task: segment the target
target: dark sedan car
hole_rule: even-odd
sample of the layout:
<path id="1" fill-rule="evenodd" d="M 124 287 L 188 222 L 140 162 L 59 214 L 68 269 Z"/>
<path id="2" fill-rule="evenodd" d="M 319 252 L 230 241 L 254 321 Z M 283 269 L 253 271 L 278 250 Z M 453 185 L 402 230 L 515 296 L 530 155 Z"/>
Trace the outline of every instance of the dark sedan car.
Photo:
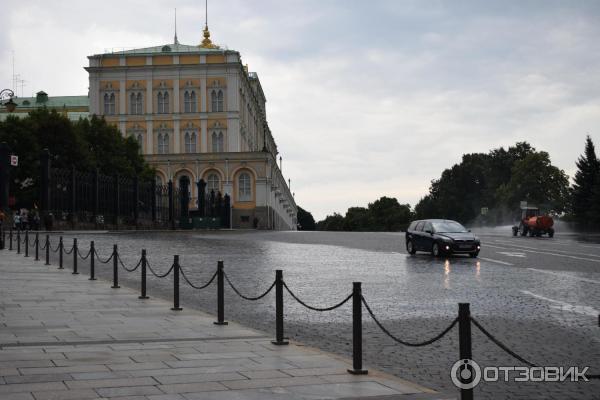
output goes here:
<path id="1" fill-rule="evenodd" d="M 422 251 L 429 252 L 436 257 L 445 254 L 468 254 L 472 257 L 477 257 L 479 253 L 481 244 L 478 238 L 458 222 L 450 220 L 434 219 L 422 220 L 412 222 L 406 232 L 406 248 L 408 253 L 414 254 L 418 251 Z"/>

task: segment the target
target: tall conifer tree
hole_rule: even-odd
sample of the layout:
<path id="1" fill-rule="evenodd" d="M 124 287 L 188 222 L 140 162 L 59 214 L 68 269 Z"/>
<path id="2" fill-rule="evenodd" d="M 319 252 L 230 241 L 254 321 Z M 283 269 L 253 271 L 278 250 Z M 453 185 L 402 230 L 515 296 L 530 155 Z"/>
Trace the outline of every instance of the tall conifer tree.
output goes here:
<path id="1" fill-rule="evenodd" d="M 578 169 L 574 177 L 574 183 L 572 189 L 572 212 L 574 219 L 578 222 L 585 224 L 590 224 L 593 211 L 593 201 L 594 187 L 600 179 L 600 162 L 596 156 L 594 143 L 588 134 L 586 141 L 584 153 L 581 155 L 576 163 Z"/>

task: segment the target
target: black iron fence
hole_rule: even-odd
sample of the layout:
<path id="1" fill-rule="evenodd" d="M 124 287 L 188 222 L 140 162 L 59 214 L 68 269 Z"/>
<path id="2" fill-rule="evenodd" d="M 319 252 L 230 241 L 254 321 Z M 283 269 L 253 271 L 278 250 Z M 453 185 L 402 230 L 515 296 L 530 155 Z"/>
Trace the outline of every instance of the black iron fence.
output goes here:
<path id="1" fill-rule="evenodd" d="M 189 182 L 184 182 L 177 188 L 171 180 L 165 185 L 157 184 L 154 179 L 147 180 L 117 175 L 111 176 L 102 174 L 97 171 L 80 171 L 75 168 L 65 169 L 52 167 L 49 153 L 45 151 L 41 156 L 40 197 L 39 202 L 42 221 L 47 230 L 71 228 L 98 229 L 177 228 L 215 228 L 230 227 L 231 203 L 228 195 L 222 196 L 220 192 L 206 193 L 206 183 L 202 180 L 196 183 L 198 190 L 198 200 L 195 208 L 190 209 L 191 196 Z"/>
<path id="2" fill-rule="evenodd" d="M 113 278 L 111 288 L 119 288 L 119 266 L 127 273 L 132 273 L 140 269 L 140 285 L 141 291 L 139 299 L 148 299 L 147 290 L 147 272 L 159 279 L 165 278 L 173 274 L 173 311 L 183 310 L 180 304 L 180 278 L 193 289 L 202 290 L 208 288 L 216 279 L 217 285 L 217 316 L 216 325 L 227 325 L 224 314 L 225 297 L 224 292 L 225 282 L 240 297 L 249 301 L 258 301 L 264 298 L 275 288 L 276 316 L 274 345 L 288 345 L 284 332 L 284 291 L 305 308 L 319 312 L 332 311 L 343 306 L 352 299 L 353 355 L 352 368 L 347 371 L 351 374 L 368 374 L 368 370 L 363 368 L 362 355 L 363 355 L 362 318 L 363 306 L 370 317 L 383 333 L 398 344 L 411 347 L 421 347 L 431 345 L 444 337 L 458 325 L 459 350 L 459 360 L 464 361 L 468 370 L 472 356 L 472 326 L 476 327 L 481 333 L 502 350 L 520 362 L 531 367 L 538 367 L 538 365 L 522 357 L 488 331 L 478 320 L 471 316 L 470 303 L 458 303 L 458 314 L 440 333 L 428 339 L 418 342 L 410 342 L 401 339 L 389 331 L 378 319 L 362 293 L 361 282 L 354 282 L 351 292 L 339 302 L 329 307 L 317 307 L 308 304 L 297 296 L 285 282 L 282 270 L 275 270 L 275 279 L 264 292 L 256 296 L 243 295 L 226 274 L 223 261 L 218 261 L 216 270 L 207 282 L 200 284 L 192 282 L 187 276 L 178 255 L 174 256 L 173 263 L 162 272 L 152 267 L 147 258 L 146 250 L 142 249 L 140 258 L 136 265 L 127 267 L 121 259 L 117 244 L 113 245 L 112 253 L 106 260 L 100 257 L 92 240 L 87 251 L 81 252 L 76 237 L 71 246 L 65 247 L 62 235 L 54 248 L 51 243 L 50 235 L 46 234 L 42 245 L 38 231 L 31 239 L 29 231 L 16 231 L 16 237 L 11 228 L 8 233 L 8 250 L 13 250 L 13 242 L 16 241 L 17 254 L 21 253 L 21 245 L 24 245 L 24 256 L 28 258 L 30 249 L 35 249 L 35 261 L 39 260 L 40 249 L 45 252 L 45 265 L 50 265 L 50 252 L 59 253 L 59 269 L 64 269 L 64 255 L 72 257 L 73 274 L 78 274 L 78 260 L 89 260 L 90 280 L 95 280 L 95 263 L 107 264 L 112 262 Z M 460 390 L 460 400 L 473 400 L 473 374 L 459 374 L 457 377 L 463 386 Z M 0 227 L 0 250 L 6 247 L 6 231 Z M 600 379 L 600 375 L 586 374 L 585 379 Z"/>

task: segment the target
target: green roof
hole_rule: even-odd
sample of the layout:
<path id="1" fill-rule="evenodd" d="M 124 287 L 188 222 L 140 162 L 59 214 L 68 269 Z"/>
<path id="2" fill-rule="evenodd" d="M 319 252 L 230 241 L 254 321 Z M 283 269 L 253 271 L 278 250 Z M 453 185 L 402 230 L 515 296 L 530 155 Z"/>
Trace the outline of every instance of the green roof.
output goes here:
<path id="1" fill-rule="evenodd" d="M 215 53 L 223 53 L 231 51 L 223 48 L 204 48 L 192 45 L 174 44 L 172 43 L 159 46 L 125 50 L 121 50 L 107 51 L 101 54 L 96 54 L 90 57 L 94 57 L 106 55 L 142 55 L 165 54 L 185 54 L 194 53 L 198 54 Z"/>
<path id="2" fill-rule="evenodd" d="M 37 102 L 36 97 L 13 97 L 12 99 L 17 105 L 17 110 L 21 109 L 36 108 L 43 107 L 61 109 L 59 108 L 85 107 L 89 108 L 89 100 L 88 96 L 58 96 L 52 97 L 48 96 L 46 101 L 41 102 Z"/>

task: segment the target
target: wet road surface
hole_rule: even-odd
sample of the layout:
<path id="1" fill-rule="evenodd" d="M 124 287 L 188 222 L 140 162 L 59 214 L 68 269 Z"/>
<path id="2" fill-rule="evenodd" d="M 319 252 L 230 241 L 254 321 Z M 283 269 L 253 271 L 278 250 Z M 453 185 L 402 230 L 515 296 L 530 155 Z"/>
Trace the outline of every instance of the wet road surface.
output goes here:
<path id="1" fill-rule="evenodd" d="M 363 294 L 380 321 L 396 336 L 409 341 L 421 341 L 439 334 L 456 316 L 459 302 L 470 302 L 472 316 L 514 351 L 535 364 L 546 366 L 590 366 L 589 373 L 600 374 L 600 245 L 575 235 L 557 234 L 553 239 L 512 237 L 508 228 L 476 231 L 483 242 L 479 259 L 460 256 L 436 259 L 427 254 L 408 255 L 404 249 L 404 233 L 264 232 L 155 233 L 77 234 L 84 256 L 89 246 L 89 240 L 94 240 L 102 258 L 109 256 L 113 243 L 118 243 L 121 256 L 128 268 L 137 264 L 141 248 L 147 248 L 150 265 L 158 272 L 165 272 L 172 265 L 173 255 L 178 254 L 186 274 L 196 284 L 204 284 L 215 271 L 217 260 L 222 259 L 229 277 L 242 293 L 252 296 L 260 294 L 273 283 L 275 269 L 283 269 L 285 282 L 304 302 L 319 307 L 331 306 L 351 293 L 352 281 L 363 281 Z M 458 358 L 458 332 L 456 328 L 438 342 L 422 348 L 405 347 L 391 341 L 364 312 L 365 363 L 433 388 L 449 392 L 456 391 L 450 380 L 450 368 Z M 351 356 L 351 303 L 331 312 L 321 313 L 307 310 L 285 294 L 286 335 L 296 340 L 347 356 Z M 600 382 L 538 383 L 510 382 L 481 383 L 475 390 L 476 398 L 572 399 L 600 399 Z M 274 334 L 274 292 L 257 302 L 244 301 L 227 287 L 225 296 L 227 318 Z M 482 366 L 522 366 L 473 328 L 473 358 Z M 181 306 L 192 306 L 211 312 L 216 311 L 216 286 L 198 292 L 182 283 Z M 149 279 L 148 292 L 150 296 L 172 297 L 172 279 Z M 132 287 L 139 287 L 139 272 L 127 273 L 121 269 L 121 282 Z M 110 280 L 112 267 L 97 264 L 98 275 Z M 79 261 L 80 272 L 87 273 L 89 262 Z M 69 244 L 72 236 L 65 234 L 65 243 Z"/>

